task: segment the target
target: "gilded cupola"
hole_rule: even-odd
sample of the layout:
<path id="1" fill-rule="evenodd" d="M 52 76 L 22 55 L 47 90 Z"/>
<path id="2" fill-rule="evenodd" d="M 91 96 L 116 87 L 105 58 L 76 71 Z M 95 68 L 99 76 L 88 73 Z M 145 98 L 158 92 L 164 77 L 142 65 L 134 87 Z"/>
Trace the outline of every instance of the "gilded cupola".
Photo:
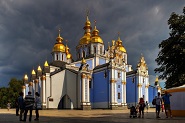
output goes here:
<path id="1" fill-rule="evenodd" d="M 56 42 L 53 48 L 53 52 L 65 52 L 65 48 L 64 44 L 62 44 L 63 39 L 60 35 L 60 30 L 59 28 L 59 33 L 57 39 L 56 37 Z"/>
<path id="2" fill-rule="evenodd" d="M 143 55 L 142 54 L 139 62 L 137 66 L 137 67 L 141 67 L 146 69 L 147 71 L 148 69 L 148 68 Z"/>
<path id="3" fill-rule="evenodd" d="M 47 61 L 45 61 L 44 66 L 44 67 L 48 67 L 49 66 Z"/>
<path id="4" fill-rule="evenodd" d="M 122 42 L 120 38 L 120 36 L 118 36 L 118 40 L 116 42 L 116 47 L 121 51 L 125 53 L 126 53 L 126 50 L 122 44 Z"/>
<path id="5" fill-rule="evenodd" d="M 32 75 L 35 75 L 36 74 L 34 68 L 32 71 Z"/>
<path id="6" fill-rule="evenodd" d="M 91 24 L 88 17 L 88 13 L 87 12 L 87 16 L 84 28 L 83 28 L 85 31 L 84 36 L 80 39 L 79 44 L 80 45 L 88 44 L 90 42 L 91 36 L 91 28 L 92 30 Z"/>
<path id="7" fill-rule="evenodd" d="M 72 59 L 72 56 L 70 52 L 69 53 L 69 48 L 66 44 L 66 55 L 67 59 Z"/>
<path id="8" fill-rule="evenodd" d="M 91 39 L 91 43 L 102 43 L 103 45 L 103 41 L 99 35 L 99 32 L 96 27 L 96 21 L 94 21 L 95 23 L 94 29 L 92 33 Z"/>

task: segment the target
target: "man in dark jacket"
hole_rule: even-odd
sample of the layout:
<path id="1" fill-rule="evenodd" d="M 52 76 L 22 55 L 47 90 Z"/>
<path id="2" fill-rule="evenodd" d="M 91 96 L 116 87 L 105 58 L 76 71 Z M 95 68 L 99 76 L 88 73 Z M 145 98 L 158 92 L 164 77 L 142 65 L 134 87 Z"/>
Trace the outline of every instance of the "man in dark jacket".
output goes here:
<path id="1" fill-rule="evenodd" d="M 24 111 L 25 107 L 24 99 L 23 98 L 23 94 L 24 96 L 23 92 L 21 92 L 19 93 L 18 102 L 18 106 L 20 109 L 20 121 L 24 121 L 22 119 L 22 115 Z"/>
<path id="2" fill-rule="evenodd" d="M 35 100 L 34 102 L 34 97 L 32 95 L 30 91 L 29 90 L 28 95 L 25 96 L 25 108 L 24 117 L 24 121 L 26 121 L 27 117 L 28 109 L 30 111 L 29 120 L 30 122 L 32 118 L 32 112 L 34 104 Z"/>

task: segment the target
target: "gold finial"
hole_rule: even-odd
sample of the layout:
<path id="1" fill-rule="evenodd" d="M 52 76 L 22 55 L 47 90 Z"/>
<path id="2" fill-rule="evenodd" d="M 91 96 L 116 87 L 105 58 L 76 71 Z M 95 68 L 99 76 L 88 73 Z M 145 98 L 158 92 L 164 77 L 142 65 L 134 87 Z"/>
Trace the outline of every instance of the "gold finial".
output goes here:
<path id="1" fill-rule="evenodd" d="M 82 64 L 85 64 L 86 62 L 87 61 L 83 58 L 82 60 Z"/>
<path id="2" fill-rule="evenodd" d="M 32 71 L 32 75 L 35 75 L 36 74 L 34 68 Z"/>
<path id="3" fill-rule="evenodd" d="M 112 44 L 114 47 L 115 41 L 115 40 L 112 40 Z"/>
<path id="4" fill-rule="evenodd" d="M 121 41 L 120 36 L 120 32 L 118 32 L 118 41 Z"/>
<path id="5" fill-rule="evenodd" d="M 58 34 L 59 32 L 58 37 L 60 37 L 60 27 L 58 31 L 59 31 Z"/>
<path id="6" fill-rule="evenodd" d="M 60 43 L 64 40 L 63 39 L 60 35 L 61 29 L 59 27 L 58 32 L 58 37 L 56 39 L 57 42 Z"/>
<path id="7" fill-rule="evenodd" d="M 158 82 L 158 76 L 156 75 L 155 83 L 156 82 Z"/>
<path id="8" fill-rule="evenodd" d="M 108 42 L 108 49 L 110 49 L 110 42 Z"/>
<path id="9" fill-rule="evenodd" d="M 96 29 L 96 20 L 94 20 L 94 26 L 95 24 L 94 29 Z"/>
<path id="10" fill-rule="evenodd" d="M 86 11 L 87 21 L 89 21 L 88 15 L 89 17 L 89 12 L 88 7 Z"/>
<path id="11" fill-rule="evenodd" d="M 24 76 L 24 81 L 27 81 L 28 79 L 28 77 L 26 73 Z"/>
<path id="12" fill-rule="evenodd" d="M 41 65 L 39 65 L 37 70 L 40 71 L 42 71 L 41 67 L 39 66 Z"/>
<path id="13" fill-rule="evenodd" d="M 45 61 L 44 66 L 44 67 L 48 67 L 49 66 L 47 61 Z"/>

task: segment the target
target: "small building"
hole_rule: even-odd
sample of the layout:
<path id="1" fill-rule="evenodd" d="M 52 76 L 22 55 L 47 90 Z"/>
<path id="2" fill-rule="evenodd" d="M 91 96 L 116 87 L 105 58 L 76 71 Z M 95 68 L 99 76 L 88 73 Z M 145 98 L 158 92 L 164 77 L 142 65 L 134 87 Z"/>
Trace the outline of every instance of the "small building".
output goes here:
<path id="1" fill-rule="evenodd" d="M 184 106 L 185 102 L 185 83 L 184 85 L 177 87 L 172 88 L 165 90 L 169 93 L 173 95 L 170 97 L 171 105 L 172 115 L 175 116 L 185 116 L 185 104 Z"/>

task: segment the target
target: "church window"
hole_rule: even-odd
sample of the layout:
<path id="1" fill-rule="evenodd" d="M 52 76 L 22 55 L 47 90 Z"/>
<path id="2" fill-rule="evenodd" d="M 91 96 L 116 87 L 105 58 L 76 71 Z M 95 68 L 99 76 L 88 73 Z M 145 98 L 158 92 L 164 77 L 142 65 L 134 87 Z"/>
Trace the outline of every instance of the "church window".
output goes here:
<path id="1" fill-rule="evenodd" d="M 122 77 L 121 76 L 121 73 L 119 71 L 118 73 L 118 78 Z"/>
<path id="2" fill-rule="evenodd" d="M 56 60 L 60 59 L 58 58 L 58 54 L 56 54 Z"/>
<path id="3" fill-rule="evenodd" d="M 62 55 L 62 62 L 63 60 L 63 53 Z"/>
<path id="4" fill-rule="evenodd" d="M 100 54 L 102 54 L 102 46 L 100 46 Z"/>
<path id="5" fill-rule="evenodd" d="M 120 85 L 118 85 L 118 88 L 120 88 Z"/>
<path id="6" fill-rule="evenodd" d="M 143 82 L 144 84 L 145 80 L 143 77 Z"/>
<path id="7" fill-rule="evenodd" d="M 120 99 L 121 95 L 120 97 L 120 93 L 118 93 L 118 99 Z"/>
<path id="8" fill-rule="evenodd" d="M 83 49 L 83 58 L 85 58 L 85 51 Z"/>
<path id="9" fill-rule="evenodd" d="M 96 53 L 96 46 L 94 46 L 94 53 Z"/>

